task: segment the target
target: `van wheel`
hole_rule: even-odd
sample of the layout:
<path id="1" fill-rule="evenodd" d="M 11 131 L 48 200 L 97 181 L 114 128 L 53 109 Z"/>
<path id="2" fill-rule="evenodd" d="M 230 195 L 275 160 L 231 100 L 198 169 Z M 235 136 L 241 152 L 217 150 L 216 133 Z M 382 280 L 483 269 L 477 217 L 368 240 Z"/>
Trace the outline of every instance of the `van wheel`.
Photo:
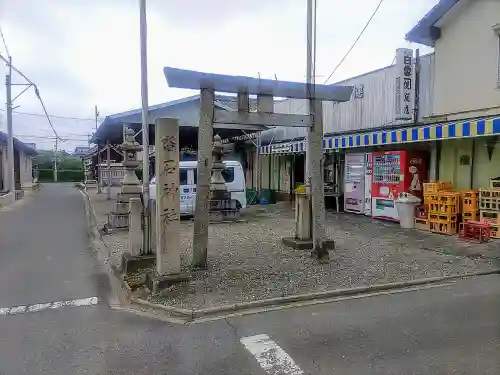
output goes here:
<path id="1" fill-rule="evenodd" d="M 236 207 L 238 211 L 241 210 L 242 207 L 240 202 L 238 201 L 236 201 Z"/>

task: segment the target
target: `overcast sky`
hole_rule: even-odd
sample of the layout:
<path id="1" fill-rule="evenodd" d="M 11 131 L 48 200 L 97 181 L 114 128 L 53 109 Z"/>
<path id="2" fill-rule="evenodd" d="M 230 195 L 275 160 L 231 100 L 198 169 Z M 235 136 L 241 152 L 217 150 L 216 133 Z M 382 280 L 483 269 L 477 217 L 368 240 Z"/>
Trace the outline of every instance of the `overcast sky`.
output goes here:
<path id="1" fill-rule="evenodd" d="M 101 116 L 140 107 L 139 0 L 0 0 L 0 24 L 15 66 L 37 84 L 50 115 L 77 118 L 81 120 L 52 118 L 53 124 L 61 137 L 68 140 L 62 147 L 71 151 L 76 145 L 87 146 L 87 137 L 94 129 L 94 104 L 98 105 Z M 256 76 L 260 73 L 261 77 L 305 81 L 305 44 L 306 0 L 147 0 L 148 36 L 149 102 L 155 104 L 195 94 L 194 92 L 168 88 L 161 68 L 169 66 L 208 72 Z M 389 65 L 393 60 L 396 48 L 405 47 L 418 48 L 404 40 L 404 35 L 438 0 L 385 0 L 371 24 L 348 58 L 332 78 L 331 83 Z M 317 80 L 322 83 L 347 51 L 380 0 L 318 0 Z M 17 113 L 14 117 L 14 134 L 25 142 L 36 142 L 39 149 L 49 149 L 53 147 L 52 133 L 46 118 Z M 42 110 L 33 92 L 29 91 L 16 100 L 17 112 L 41 114 Z M 5 111 L 1 111 L 1 129 L 5 130 Z M 5 91 L 1 89 L 0 100 L 5 103 Z M 5 57 L 6 51 L 0 42 L 0 53 Z M 1 65 L 2 81 L 7 68 Z M 14 82 L 21 83 L 22 79 L 14 74 Z M 423 54 L 430 50 L 422 47 Z"/>

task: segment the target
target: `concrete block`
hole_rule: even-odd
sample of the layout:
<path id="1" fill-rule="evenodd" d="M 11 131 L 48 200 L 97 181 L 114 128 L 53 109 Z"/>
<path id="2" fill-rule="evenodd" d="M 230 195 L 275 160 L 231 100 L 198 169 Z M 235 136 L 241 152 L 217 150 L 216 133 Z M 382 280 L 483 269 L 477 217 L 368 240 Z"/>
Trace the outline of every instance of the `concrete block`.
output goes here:
<path id="1" fill-rule="evenodd" d="M 116 229 L 127 229 L 129 225 L 129 216 L 128 212 L 124 214 L 112 212 L 108 214 L 108 223 L 111 228 Z"/>
<path id="2" fill-rule="evenodd" d="M 310 239 L 301 239 L 294 237 L 283 237 L 282 240 L 282 244 L 288 247 L 298 250 L 313 250 L 313 241 Z M 322 245 L 328 250 L 335 250 L 335 240 L 325 240 Z"/>
<path id="3" fill-rule="evenodd" d="M 140 254 L 142 245 L 142 201 L 138 198 L 131 198 L 129 203 L 130 207 L 129 212 L 129 251 L 132 256 L 137 256 Z"/>
<path id="4" fill-rule="evenodd" d="M 164 275 L 159 275 L 156 273 L 152 273 L 147 275 L 146 280 L 146 285 L 153 294 L 157 294 L 162 290 L 167 288 L 173 285 L 178 284 L 183 282 L 187 282 L 190 280 L 190 276 L 184 273 Z"/>
<path id="5" fill-rule="evenodd" d="M 128 253 L 125 253 L 122 258 L 122 273 L 129 274 L 134 273 L 142 269 L 150 269 L 155 267 L 156 261 L 156 256 L 153 254 L 142 255 L 134 256 Z"/>

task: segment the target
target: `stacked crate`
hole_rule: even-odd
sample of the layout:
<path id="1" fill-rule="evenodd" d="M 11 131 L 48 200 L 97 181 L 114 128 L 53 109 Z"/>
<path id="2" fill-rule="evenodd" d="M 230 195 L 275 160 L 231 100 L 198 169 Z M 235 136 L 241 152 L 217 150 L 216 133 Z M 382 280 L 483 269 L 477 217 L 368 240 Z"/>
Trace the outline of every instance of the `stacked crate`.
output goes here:
<path id="1" fill-rule="evenodd" d="M 480 217 L 478 202 L 479 193 L 478 190 L 463 190 L 459 193 L 461 193 L 461 206 L 462 220 L 463 222 L 472 221 L 479 221 Z"/>
<path id="2" fill-rule="evenodd" d="M 415 213 L 414 217 L 415 223 L 415 228 L 420 230 L 429 231 L 429 222 L 428 217 L 429 219 L 428 205 L 426 204 L 421 204 L 415 207 Z"/>
<path id="3" fill-rule="evenodd" d="M 430 216 L 430 212 L 431 204 L 437 204 L 439 201 L 439 193 L 443 191 L 451 190 L 452 187 L 450 182 L 444 181 L 430 181 L 432 182 L 423 183 L 424 203 L 427 208 L 427 217 L 425 222 L 420 218 L 417 226 L 417 217 L 415 223 L 415 227 L 421 229 L 425 223 L 427 230 L 431 230 Z"/>
<path id="4" fill-rule="evenodd" d="M 456 234 L 458 230 L 458 222 L 460 211 L 460 207 L 461 199 L 460 192 L 442 191 L 429 196 L 429 213 L 430 231 L 432 232 L 450 235 L 452 234 Z"/>
<path id="5" fill-rule="evenodd" d="M 499 231 L 500 223 L 500 189 L 491 188 L 489 189 L 479 189 L 479 198 L 480 220 L 491 225 L 491 237 L 496 238 L 500 238 L 500 229 Z"/>

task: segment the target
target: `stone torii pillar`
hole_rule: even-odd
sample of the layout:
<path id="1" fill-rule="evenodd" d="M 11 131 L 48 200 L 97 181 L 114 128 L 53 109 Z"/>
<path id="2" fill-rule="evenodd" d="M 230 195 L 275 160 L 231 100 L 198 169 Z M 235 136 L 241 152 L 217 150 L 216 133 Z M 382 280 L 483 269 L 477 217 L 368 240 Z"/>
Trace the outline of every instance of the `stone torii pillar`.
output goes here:
<path id="1" fill-rule="evenodd" d="M 193 250 L 193 266 L 197 268 L 206 268 L 208 240 L 208 234 L 210 199 L 210 184 L 212 168 L 212 146 L 214 111 L 214 90 L 208 89 L 202 89 L 200 95 L 200 115 L 198 131 L 198 157 L 197 176 L 196 199 L 194 223 Z"/>

